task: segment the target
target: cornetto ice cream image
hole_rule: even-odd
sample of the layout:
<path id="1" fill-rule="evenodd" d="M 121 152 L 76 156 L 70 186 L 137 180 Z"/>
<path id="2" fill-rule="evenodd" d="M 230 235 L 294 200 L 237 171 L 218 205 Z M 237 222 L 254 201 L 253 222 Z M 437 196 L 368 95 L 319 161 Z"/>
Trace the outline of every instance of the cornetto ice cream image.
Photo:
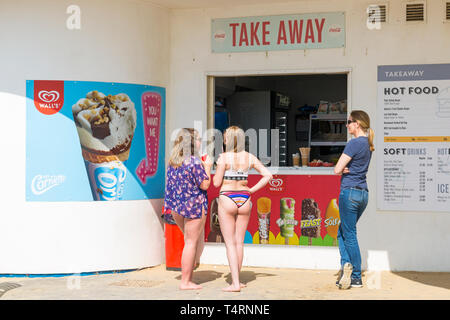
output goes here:
<path id="1" fill-rule="evenodd" d="M 130 149 L 136 126 L 136 112 L 134 104 L 126 94 L 108 95 L 95 91 L 91 91 L 83 98 L 79 99 L 77 103 L 72 106 L 72 111 L 82 150 L 82 155 L 85 161 L 94 200 L 120 200 L 123 194 L 123 182 L 126 176 L 126 169 L 122 162 L 128 159 Z"/>

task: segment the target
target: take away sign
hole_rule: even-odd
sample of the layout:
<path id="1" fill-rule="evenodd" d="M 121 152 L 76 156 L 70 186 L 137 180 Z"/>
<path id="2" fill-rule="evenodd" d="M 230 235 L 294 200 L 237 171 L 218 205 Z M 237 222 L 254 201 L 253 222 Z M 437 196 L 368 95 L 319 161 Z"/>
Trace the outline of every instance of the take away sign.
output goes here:
<path id="1" fill-rule="evenodd" d="M 213 53 L 246 52 L 255 51 L 295 50 L 329 48 L 340 48 L 345 47 L 345 12 L 331 12 L 329 13 L 314 13 L 291 15 L 261 16 L 236 18 L 212 19 L 212 25 L 211 40 Z"/>

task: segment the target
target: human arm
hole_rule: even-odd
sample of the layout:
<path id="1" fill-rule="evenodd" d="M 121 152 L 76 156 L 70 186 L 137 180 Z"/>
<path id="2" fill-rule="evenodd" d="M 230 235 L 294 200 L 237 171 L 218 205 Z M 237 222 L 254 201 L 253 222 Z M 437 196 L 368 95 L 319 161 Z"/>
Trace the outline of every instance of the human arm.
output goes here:
<path id="1" fill-rule="evenodd" d="M 203 190 L 207 190 L 209 188 L 211 179 L 210 176 L 210 170 L 211 166 L 208 164 L 206 164 L 199 159 L 193 156 L 192 155 L 191 160 L 191 161 L 188 168 L 187 168 L 190 172 L 191 178 L 192 183 L 193 183 L 201 189 Z"/>
<path id="2" fill-rule="evenodd" d="M 259 182 L 252 187 L 249 190 L 251 194 L 252 194 L 264 187 L 273 177 L 269 170 L 261 163 L 261 161 L 254 156 L 250 154 L 249 156 L 252 157 L 252 167 L 259 172 L 262 176 L 262 178 L 258 181 Z"/>
<path id="3" fill-rule="evenodd" d="M 342 154 L 339 159 L 334 169 L 334 173 L 340 175 L 349 173 L 349 168 L 348 170 L 347 166 L 352 159 L 354 155 L 358 152 L 358 146 L 356 142 L 355 144 L 355 140 L 350 140 L 345 147 Z"/>
<path id="4" fill-rule="evenodd" d="M 340 157 L 335 167 L 334 168 L 334 173 L 340 175 L 349 173 L 349 168 L 348 170 L 347 165 L 351 160 L 352 158 L 346 154 L 344 152 Z"/>
<path id="5" fill-rule="evenodd" d="M 202 164 L 206 174 L 208 178 L 202 181 L 199 188 L 203 190 L 207 190 L 209 188 L 211 181 L 211 172 L 212 162 L 209 156 L 207 156 L 205 160 L 206 161 L 202 161 Z"/>
<path id="6" fill-rule="evenodd" d="M 214 177 L 213 178 L 213 184 L 216 188 L 220 187 L 223 181 L 223 177 L 225 172 L 226 165 L 224 157 L 224 156 L 223 152 L 219 157 L 217 161 L 217 165 Z"/>

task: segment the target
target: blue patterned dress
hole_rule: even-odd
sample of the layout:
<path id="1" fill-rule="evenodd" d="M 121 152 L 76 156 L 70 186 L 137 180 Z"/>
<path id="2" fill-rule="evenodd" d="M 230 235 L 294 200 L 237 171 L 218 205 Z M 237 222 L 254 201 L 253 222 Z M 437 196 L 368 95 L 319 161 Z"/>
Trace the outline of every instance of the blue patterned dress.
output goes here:
<path id="1" fill-rule="evenodd" d="M 209 180 L 208 176 L 201 162 L 198 158 L 192 156 L 186 159 L 185 159 L 181 166 L 176 168 L 171 166 L 168 167 L 166 183 L 164 206 L 164 210 L 170 210 L 179 214 L 186 218 L 193 219 L 201 218 L 203 209 L 207 212 L 208 203 L 206 191 L 200 189 L 201 183 L 205 180 Z"/>

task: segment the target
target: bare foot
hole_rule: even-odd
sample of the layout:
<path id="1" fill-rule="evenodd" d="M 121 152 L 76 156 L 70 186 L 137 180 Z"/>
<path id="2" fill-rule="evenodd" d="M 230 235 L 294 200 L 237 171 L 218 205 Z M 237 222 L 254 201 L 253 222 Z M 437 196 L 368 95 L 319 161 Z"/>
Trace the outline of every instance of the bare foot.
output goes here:
<path id="1" fill-rule="evenodd" d="M 236 286 L 231 285 L 227 287 L 222 289 L 222 291 L 229 292 L 240 292 L 241 286 L 236 287 Z"/>
<path id="2" fill-rule="evenodd" d="M 244 288 L 248 286 L 247 285 L 243 283 L 240 283 L 240 288 Z"/>
<path id="3" fill-rule="evenodd" d="M 197 290 L 202 289 L 202 286 L 196 284 L 192 282 L 188 282 L 187 284 L 180 284 L 179 288 L 181 289 L 179 290 Z"/>

